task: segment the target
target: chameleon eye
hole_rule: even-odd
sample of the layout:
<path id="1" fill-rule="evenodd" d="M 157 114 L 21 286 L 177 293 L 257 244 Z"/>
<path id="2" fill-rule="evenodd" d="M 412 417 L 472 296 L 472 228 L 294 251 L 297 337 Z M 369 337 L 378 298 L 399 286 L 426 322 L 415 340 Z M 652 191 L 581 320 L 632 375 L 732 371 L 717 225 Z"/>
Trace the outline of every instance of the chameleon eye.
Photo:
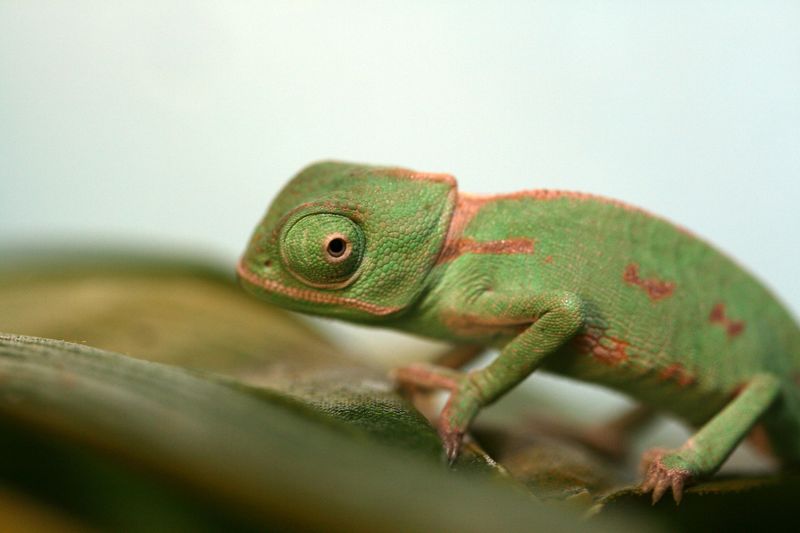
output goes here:
<path id="1" fill-rule="evenodd" d="M 318 287 L 339 288 L 345 286 L 353 277 L 361 262 L 364 248 L 364 236 L 359 226 L 347 217 L 331 214 L 315 214 L 303 217 L 284 229 L 281 241 L 281 254 L 285 266 L 293 275 L 306 284 Z"/>

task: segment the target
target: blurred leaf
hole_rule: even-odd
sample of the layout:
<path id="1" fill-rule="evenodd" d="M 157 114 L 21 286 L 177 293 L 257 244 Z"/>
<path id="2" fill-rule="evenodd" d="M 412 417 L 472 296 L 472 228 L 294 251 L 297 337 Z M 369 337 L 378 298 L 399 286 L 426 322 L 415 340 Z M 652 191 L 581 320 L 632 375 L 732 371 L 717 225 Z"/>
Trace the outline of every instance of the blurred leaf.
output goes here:
<path id="1" fill-rule="evenodd" d="M 90 530 L 87 526 L 47 506 L 4 488 L 0 488 L 0 521 L 3 531 L 34 533 L 75 533 Z"/>
<path id="2" fill-rule="evenodd" d="M 429 530 L 481 531 L 486 530 L 574 530 L 577 524 L 554 514 L 517 490 L 482 477 L 456 475 L 408 453 L 354 437 L 348 426 L 323 423 L 306 407 L 276 403 L 231 386 L 173 367 L 129 358 L 86 347 L 43 339 L 2 335 L 0 339 L 0 414 L 25 440 L 29 434 L 46 435 L 57 451 L 62 441 L 168 480 L 170 484 L 216 506 L 221 516 L 231 516 L 243 523 L 350 531 L 380 529 L 390 531 Z M 107 505 L 114 492 L 104 492 L 100 483 L 87 498 L 97 497 Z M 133 502 L 115 501 L 132 507 L 115 518 L 139 512 L 139 525 L 147 521 Z M 105 526 L 124 526 L 107 515 Z"/>
<path id="3" fill-rule="evenodd" d="M 491 456 L 501 464 L 518 480 L 522 482 L 538 497 L 545 500 L 560 499 L 580 494 L 596 495 L 605 493 L 619 483 L 619 474 L 608 461 L 575 442 L 525 431 L 524 428 L 488 428 L 484 425 L 476 429 L 476 436 Z M 584 501 L 587 508 L 593 501 L 589 498 Z"/>
<path id="4" fill-rule="evenodd" d="M 210 268 L 204 263 L 119 253 L 53 255 L 6 261 L 0 275 L 0 330 L 86 344 L 149 360 L 243 376 L 256 376 L 266 382 L 299 366 L 339 365 L 346 358 L 311 327 L 295 316 L 265 305 L 246 295 L 235 286 L 232 273 Z"/>
<path id="5" fill-rule="evenodd" d="M 596 516 L 614 517 L 647 516 L 650 522 L 659 523 L 672 530 L 705 532 L 710 531 L 796 531 L 798 522 L 795 506 L 800 490 L 800 476 L 794 475 L 743 478 L 739 477 L 716 478 L 686 489 L 680 507 L 676 505 L 668 493 L 655 507 L 651 505 L 650 495 L 641 495 L 635 487 L 628 487 L 610 494 L 602 499 L 591 512 Z"/>
<path id="6" fill-rule="evenodd" d="M 27 494 L 28 499 L 48 508 L 57 507 L 73 521 L 105 530 L 148 531 L 216 531 L 226 529 L 253 529 L 252 520 L 226 509 L 221 503 L 186 490 L 168 476 L 154 475 L 135 463 L 74 439 L 69 435 L 65 435 L 2 416 L 0 420 L 0 428 L 3 438 L 0 444 L 0 476 L 5 484 L 14 487 L 17 492 Z M 0 522 L 2 531 L 12 530 L 7 523 Z"/>

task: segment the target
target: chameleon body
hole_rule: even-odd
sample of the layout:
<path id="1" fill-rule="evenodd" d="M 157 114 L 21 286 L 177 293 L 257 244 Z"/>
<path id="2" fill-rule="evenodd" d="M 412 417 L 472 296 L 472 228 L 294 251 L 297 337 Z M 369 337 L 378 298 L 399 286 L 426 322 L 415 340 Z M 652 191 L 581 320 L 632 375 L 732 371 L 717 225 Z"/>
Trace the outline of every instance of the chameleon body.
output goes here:
<path id="1" fill-rule="evenodd" d="M 786 464 L 800 463 L 800 329 L 785 308 L 754 278 L 710 245 L 671 223 L 623 203 L 588 194 L 538 190 L 493 196 L 475 196 L 458 192 L 452 176 L 326 161 L 305 168 L 282 190 L 255 231 L 237 270 L 244 288 L 264 299 L 293 310 L 397 329 L 462 345 L 499 348 L 499 355 L 486 368 L 465 372 L 439 366 L 418 364 L 396 370 L 395 377 L 402 382 L 452 391 L 437 426 L 448 456 L 454 458 L 473 417 L 539 367 L 622 391 L 649 406 L 676 414 L 700 429 L 680 449 L 651 452 L 642 488 L 658 500 L 669 488 L 678 502 L 685 484 L 714 473 L 743 438 L 754 431 L 764 436 L 769 450 Z"/>

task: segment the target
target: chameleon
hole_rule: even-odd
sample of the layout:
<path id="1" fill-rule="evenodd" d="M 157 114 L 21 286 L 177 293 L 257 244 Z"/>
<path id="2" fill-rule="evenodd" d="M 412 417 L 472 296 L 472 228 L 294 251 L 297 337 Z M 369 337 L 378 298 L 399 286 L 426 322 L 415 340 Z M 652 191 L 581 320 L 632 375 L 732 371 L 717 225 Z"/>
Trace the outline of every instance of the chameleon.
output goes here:
<path id="1" fill-rule="evenodd" d="M 463 351 L 500 350 L 486 367 L 468 370 L 420 362 L 393 371 L 400 384 L 450 391 L 436 424 L 447 459 L 455 460 L 474 416 L 539 368 L 620 391 L 649 407 L 674 414 L 698 429 L 680 448 L 647 451 L 640 490 L 658 501 L 669 490 L 679 504 L 685 487 L 713 474 L 748 434 L 789 468 L 800 463 L 800 328 L 789 312 L 763 284 L 707 242 L 671 222 L 623 202 L 591 194 L 542 189 L 495 195 L 476 195 L 460 192 L 453 175 L 419 172 L 403 168 L 324 161 L 303 168 L 278 194 L 254 232 L 236 270 L 244 290 L 266 301 L 296 311 L 393 329 L 448 342 Z"/>

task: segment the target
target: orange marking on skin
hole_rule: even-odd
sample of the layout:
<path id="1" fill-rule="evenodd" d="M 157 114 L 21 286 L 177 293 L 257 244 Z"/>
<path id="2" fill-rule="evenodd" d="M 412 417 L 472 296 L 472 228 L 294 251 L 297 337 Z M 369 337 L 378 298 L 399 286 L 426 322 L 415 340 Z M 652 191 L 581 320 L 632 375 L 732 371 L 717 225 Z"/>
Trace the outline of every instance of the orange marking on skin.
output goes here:
<path id="1" fill-rule="evenodd" d="M 529 254 L 534 253 L 535 239 L 520 237 L 490 241 L 479 241 L 469 238 L 462 238 L 465 228 L 483 206 L 494 199 L 494 197 L 483 197 L 460 193 L 457 198 L 456 206 L 451 219 L 444 245 L 435 264 L 447 263 L 465 253 L 482 254 L 519 254 L 524 253 Z"/>
<path id="2" fill-rule="evenodd" d="M 663 381 L 673 380 L 682 388 L 688 387 L 696 382 L 696 378 L 687 372 L 687 370 L 679 363 L 674 363 L 661 370 L 659 374 L 659 379 Z"/>
<path id="3" fill-rule="evenodd" d="M 445 262 L 457 257 L 459 244 L 458 243 L 467 225 L 474 217 L 480 209 L 486 202 L 481 199 L 477 199 L 469 195 L 461 193 L 457 195 L 456 205 L 451 218 L 448 230 L 443 247 L 436 262 L 438 264 Z"/>
<path id="4" fill-rule="evenodd" d="M 653 278 L 644 279 L 640 277 L 639 267 L 636 263 L 631 263 L 626 266 L 623 275 L 623 280 L 627 283 L 642 288 L 647 294 L 651 300 L 656 301 L 670 296 L 675 291 L 676 283 Z"/>
<path id="5" fill-rule="evenodd" d="M 481 201 L 485 203 L 490 201 L 503 200 L 533 199 L 543 201 L 550 201 L 564 199 L 580 201 L 592 201 L 608 205 L 643 215 L 648 218 L 662 221 L 674 227 L 677 231 L 694 239 L 702 240 L 691 231 L 662 217 L 641 208 L 622 201 L 595 194 L 571 191 L 539 189 L 520 191 L 513 193 L 490 195 L 470 195 L 473 201 Z"/>
<path id="6" fill-rule="evenodd" d="M 729 338 L 736 337 L 744 331 L 745 323 L 740 320 L 733 320 L 726 316 L 726 311 L 724 303 L 716 303 L 709 314 L 709 321 L 715 324 L 719 324 L 724 327 Z"/>
<path id="7" fill-rule="evenodd" d="M 577 350 L 581 352 L 592 356 L 602 363 L 612 366 L 614 366 L 628 360 L 627 348 L 629 343 L 618 338 L 605 336 L 602 330 L 598 328 L 590 328 L 584 333 L 577 335 L 572 341 Z M 604 345 L 603 341 L 608 341 Z"/>
<path id="8" fill-rule="evenodd" d="M 351 298 L 332 295 L 311 290 L 288 287 L 276 281 L 261 278 L 246 267 L 242 258 L 237 265 L 237 272 L 238 276 L 253 285 L 264 289 L 273 292 L 309 302 L 339 305 L 357 309 L 378 316 L 382 316 L 397 312 L 403 308 L 399 307 L 391 307 L 378 305 Z"/>
<path id="9" fill-rule="evenodd" d="M 437 260 L 437 264 L 445 263 L 467 253 L 474 254 L 495 254 L 499 255 L 514 254 L 530 254 L 534 253 L 535 243 L 534 239 L 520 238 L 515 238 L 492 241 L 486 241 L 482 242 L 468 239 L 458 239 L 447 247 Z"/>
<path id="10" fill-rule="evenodd" d="M 651 217 L 656 218 L 656 216 L 640 208 L 615 199 L 593 194 L 580 192 L 559 190 L 541 189 L 535 189 L 531 190 L 524 190 L 511 193 L 507 193 L 488 195 L 480 195 L 472 194 L 468 195 L 472 201 L 479 201 L 484 203 L 492 201 L 505 200 L 531 199 L 545 201 L 549 201 L 563 199 L 569 199 L 583 201 L 588 200 L 615 206 L 630 211 L 638 212 Z M 467 195 L 461 192 L 461 195 Z"/>
<path id="11" fill-rule="evenodd" d="M 548 264 L 552 263 L 553 261 L 553 256 L 551 255 L 549 255 L 545 257 L 544 262 Z"/>
<path id="12" fill-rule="evenodd" d="M 727 332 L 729 336 L 733 337 L 739 335 L 744 329 L 744 323 L 741 321 L 735 321 L 730 323 L 727 327 Z"/>

